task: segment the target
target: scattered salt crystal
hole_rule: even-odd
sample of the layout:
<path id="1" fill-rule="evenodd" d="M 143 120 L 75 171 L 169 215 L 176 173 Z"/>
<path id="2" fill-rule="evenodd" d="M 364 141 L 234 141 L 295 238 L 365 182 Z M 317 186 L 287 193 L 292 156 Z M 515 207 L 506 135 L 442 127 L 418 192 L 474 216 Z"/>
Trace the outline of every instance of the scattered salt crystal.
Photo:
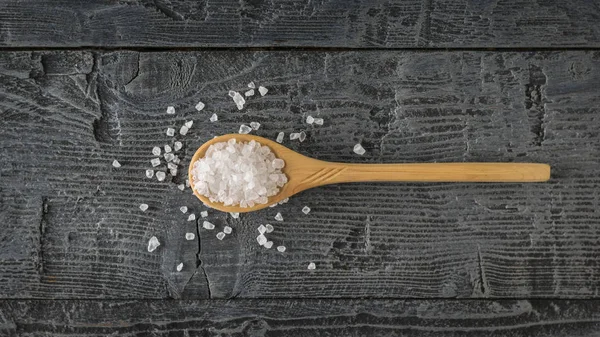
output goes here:
<path id="1" fill-rule="evenodd" d="M 323 125 L 324 121 L 323 118 L 315 118 L 314 121 L 315 124 L 319 125 Z"/>
<path id="2" fill-rule="evenodd" d="M 270 249 L 273 245 L 273 241 L 267 241 L 264 245 L 265 248 Z"/>
<path id="3" fill-rule="evenodd" d="M 168 114 L 175 114 L 175 110 L 173 106 L 168 106 L 166 112 Z"/>
<path id="4" fill-rule="evenodd" d="M 210 118 L 209 120 L 212 122 L 214 122 L 218 120 L 218 117 L 216 113 L 214 113 Z"/>
<path id="5" fill-rule="evenodd" d="M 353 151 L 357 154 L 362 155 L 366 152 L 365 150 L 360 143 L 354 146 Z"/>
<path id="6" fill-rule="evenodd" d="M 258 90 L 262 97 L 263 96 L 266 94 L 267 94 L 268 90 L 268 89 L 263 86 L 259 86 Z"/>
<path id="7" fill-rule="evenodd" d="M 147 248 L 148 252 L 153 252 L 159 245 L 160 247 L 160 243 L 156 236 L 152 236 L 154 237 L 151 237 L 148 243 L 148 247 Z"/>
<path id="8" fill-rule="evenodd" d="M 170 169 L 177 169 L 177 165 L 175 163 L 171 163 L 171 162 L 167 164 L 167 167 Z"/>
<path id="9" fill-rule="evenodd" d="M 202 218 L 206 218 L 208 216 L 208 212 L 206 211 L 201 211 L 200 215 L 201 215 Z"/>
<path id="10" fill-rule="evenodd" d="M 202 102 L 198 102 L 196 106 L 195 107 L 196 110 L 199 111 L 203 110 L 205 106 L 206 105 Z"/>
<path id="11" fill-rule="evenodd" d="M 223 232 L 226 234 L 231 234 L 232 232 L 232 228 L 230 226 L 226 226 L 223 228 Z"/>
<path id="12" fill-rule="evenodd" d="M 310 262 L 308 266 L 309 271 L 310 270 L 312 270 L 316 269 L 316 266 L 314 262 Z"/>
<path id="13" fill-rule="evenodd" d="M 210 230 L 214 229 L 215 227 L 215 225 L 207 221 L 204 221 L 203 224 L 203 228 Z"/>
<path id="14" fill-rule="evenodd" d="M 267 238 L 262 234 L 261 233 L 258 237 L 257 235 L 257 240 L 258 244 L 262 246 L 263 245 L 267 242 Z"/>
<path id="15" fill-rule="evenodd" d="M 177 151 L 181 149 L 183 144 L 179 141 L 176 141 L 174 144 L 174 150 Z"/>
<path id="16" fill-rule="evenodd" d="M 258 130 L 260 128 L 261 124 L 257 122 L 251 122 L 250 125 L 253 128 L 251 129 Z"/>
<path id="17" fill-rule="evenodd" d="M 265 227 L 266 233 L 270 233 L 273 232 L 274 228 L 271 224 L 267 224 Z"/>
<path id="18" fill-rule="evenodd" d="M 176 269 L 179 273 L 183 268 L 183 263 L 181 263 L 177 265 Z"/>
<path id="19" fill-rule="evenodd" d="M 247 91 L 243 94 L 247 97 L 252 96 L 254 96 L 255 93 L 253 89 Z"/>
<path id="20" fill-rule="evenodd" d="M 195 238 L 195 234 L 190 232 L 186 233 L 185 236 L 186 240 L 194 240 Z"/>
<path id="21" fill-rule="evenodd" d="M 306 121 L 306 123 L 311 124 L 313 124 L 315 120 L 312 116 L 308 115 L 310 116 L 307 116 Z"/>
<path id="22" fill-rule="evenodd" d="M 170 169 L 170 172 L 171 176 L 177 176 L 177 171 L 178 173 L 177 169 Z"/>
<path id="23" fill-rule="evenodd" d="M 121 167 L 121 165 L 117 160 L 113 160 L 112 165 L 113 167 L 117 168 Z"/>
<path id="24" fill-rule="evenodd" d="M 218 238 L 216 239 L 223 240 L 223 238 L 224 238 L 226 234 L 224 232 L 220 232 L 218 233 L 217 233 L 216 237 Z"/>
<path id="25" fill-rule="evenodd" d="M 304 206 L 302 209 L 302 212 L 305 214 L 310 214 L 308 213 L 312 210 L 307 206 Z"/>
<path id="26" fill-rule="evenodd" d="M 285 165 L 285 161 L 281 159 L 277 158 L 273 160 L 271 164 L 274 169 L 280 169 L 284 167 Z"/>
<path id="27" fill-rule="evenodd" d="M 174 164 L 178 164 L 180 163 L 180 159 L 176 156 L 174 156 L 173 161 Z"/>
<path id="28" fill-rule="evenodd" d="M 237 212 L 230 212 L 230 215 L 233 216 L 231 217 L 236 219 L 239 218 L 239 213 Z"/>
<path id="29" fill-rule="evenodd" d="M 280 205 L 283 204 L 287 203 L 289 200 L 289 198 L 284 198 L 286 199 L 282 199 L 279 203 Z"/>
<path id="30" fill-rule="evenodd" d="M 161 148 L 157 146 L 155 146 L 154 148 L 153 146 L 152 153 L 153 155 L 158 156 L 161 154 Z"/>
<path id="31" fill-rule="evenodd" d="M 141 210 L 145 212 L 148 208 L 149 207 L 148 204 L 141 203 L 139 207 L 140 209 Z"/>
<path id="32" fill-rule="evenodd" d="M 232 90 L 231 89 L 228 93 L 228 94 L 231 98 L 235 97 L 236 92 Z"/>
<path id="33" fill-rule="evenodd" d="M 252 130 L 251 128 L 244 124 L 242 124 L 239 129 L 238 133 L 241 134 L 247 134 L 251 132 Z"/>
<path id="34" fill-rule="evenodd" d="M 160 160 L 159 158 L 155 158 L 150 161 L 153 167 L 159 166 L 160 164 Z"/>
<path id="35" fill-rule="evenodd" d="M 189 128 L 187 126 L 183 125 L 180 129 L 179 133 L 182 135 L 186 135 L 189 130 Z"/>
<path id="36" fill-rule="evenodd" d="M 193 213 L 189 215 L 187 221 L 194 221 L 196 218 L 195 213 L 194 215 Z"/>
<path id="37" fill-rule="evenodd" d="M 188 129 L 192 127 L 193 123 L 194 123 L 192 119 L 191 121 L 187 121 L 184 123 L 184 127 L 185 125 Z"/>
<path id="38" fill-rule="evenodd" d="M 241 94 L 235 91 L 229 91 L 229 96 L 232 97 L 232 98 L 238 109 L 238 110 L 242 110 L 245 103 L 245 100 Z"/>
<path id="39" fill-rule="evenodd" d="M 300 137 L 300 133 L 290 133 L 290 140 L 294 140 L 299 138 Z"/>
<path id="40" fill-rule="evenodd" d="M 274 216 L 275 220 L 279 221 L 283 221 L 283 217 L 282 217 L 281 213 L 277 213 L 275 217 Z"/>
<path id="41" fill-rule="evenodd" d="M 154 175 L 154 170 L 150 169 L 147 169 L 146 172 L 146 177 L 148 178 L 152 178 Z"/>
<path id="42" fill-rule="evenodd" d="M 298 136 L 300 142 L 303 142 L 306 138 L 306 134 L 303 130 L 301 133 L 300 131 L 299 138 Z"/>
<path id="43" fill-rule="evenodd" d="M 285 252 L 286 248 L 285 246 L 278 246 L 277 249 L 279 252 Z"/>
<path id="44" fill-rule="evenodd" d="M 187 206 L 182 206 L 179 208 L 182 213 L 187 213 L 188 211 L 188 210 Z"/>
<path id="45" fill-rule="evenodd" d="M 182 191 L 185 189 L 185 185 L 184 184 L 180 184 L 176 187 Z"/>
<path id="46" fill-rule="evenodd" d="M 281 143 L 282 143 L 282 142 L 284 138 L 284 132 L 279 132 L 276 139 L 276 142 Z"/>
<path id="47" fill-rule="evenodd" d="M 165 153 L 164 156 L 165 160 L 168 162 L 172 161 L 175 157 L 174 154 L 170 153 Z"/>
<path id="48" fill-rule="evenodd" d="M 254 89 L 255 87 L 256 89 L 255 84 L 252 80 L 252 82 L 248 83 L 247 87 L 248 85 L 248 87 Z"/>
<path id="49" fill-rule="evenodd" d="M 170 146 L 168 145 L 164 145 L 164 148 L 165 154 L 168 153 L 170 153 L 172 150 Z"/>
<path id="50" fill-rule="evenodd" d="M 166 177 L 166 176 L 165 172 L 159 171 L 157 173 L 156 171 L 156 176 L 158 181 L 163 181 Z"/>
<path id="51" fill-rule="evenodd" d="M 174 136 L 175 132 L 175 129 L 171 128 L 167 128 L 166 134 L 168 135 L 166 136 Z"/>
<path id="52" fill-rule="evenodd" d="M 266 232 L 266 228 L 265 226 L 261 224 L 257 229 L 260 234 L 264 234 Z"/>

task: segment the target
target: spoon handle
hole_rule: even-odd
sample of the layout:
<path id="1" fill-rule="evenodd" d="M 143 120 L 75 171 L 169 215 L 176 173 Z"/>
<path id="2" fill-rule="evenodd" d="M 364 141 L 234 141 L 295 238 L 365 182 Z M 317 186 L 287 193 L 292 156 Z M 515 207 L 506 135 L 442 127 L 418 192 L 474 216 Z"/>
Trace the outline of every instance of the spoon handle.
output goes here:
<path id="1" fill-rule="evenodd" d="M 346 182 L 379 181 L 431 182 L 540 182 L 547 181 L 550 177 L 550 166 L 546 164 L 526 163 L 421 163 L 399 164 L 358 164 L 332 163 L 307 180 L 314 186 Z"/>

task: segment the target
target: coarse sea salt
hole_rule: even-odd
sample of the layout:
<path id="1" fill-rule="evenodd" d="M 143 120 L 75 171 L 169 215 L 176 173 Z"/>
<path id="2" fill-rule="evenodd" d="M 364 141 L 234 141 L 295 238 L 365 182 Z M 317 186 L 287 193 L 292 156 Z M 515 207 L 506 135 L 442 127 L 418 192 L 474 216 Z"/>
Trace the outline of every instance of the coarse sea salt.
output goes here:
<path id="1" fill-rule="evenodd" d="M 276 138 L 276 142 L 281 143 L 283 142 L 284 136 L 285 135 L 284 132 L 279 132 Z"/>
<path id="2" fill-rule="evenodd" d="M 231 217 L 235 219 L 239 218 L 239 213 L 237 212 L 230 212 L 230 215 L 233 216 Z"/>
<path id="3" fill-rule="evenodd" d="M 182 142 L 178 141 L 177 140 L 174 144 L 174 151 L 179 151 L 182 147 L 183 146 Z"/>
<path id="4" fill-rule="evenodd" d="M 253 89 L 251 89 L 247 91 L 243 94 L 247 97 L 252 96 L 254 96 L 255 93 Z"/>
<path id="5" fill-rule="evenodd" d="M 265 227 L 266 231 L 266 233 L 270 233 L 273 232 L 274 228 L 271 224 L 267 224 Z"/>
<path id="6" fill-rule="evenodd" d="M 171 128 L 167 128 L 166 135 L 169 136 L 174 136 L 175 132 L 175 129 Z"/>
<path id="7" fill-rule="evenodd" d="M 190 232 L 186 233 L 185 236 L 186 240 L 194 240 L 195 238 L 195 234 Z"/>
<path id="8" fill-rule="evenodd" d="M 229 96 L 232 97 L 232 98 L 238 109 L 238 110 L 242 110 L 244 106 L 245 102 L 245 100 L 243 96 L 238 92 L 234 91 L 229 91 Z"/>
<path id="9" fill-rule="evenodd" d="M 362 155 L 366 152 L 365 150 L 360 143 L 354 146 L 353 151 L 357 154 Z"/>
<path id="10" fill-rule="evenodd" d="M 166 173 L 161 171 L 157 171 L 159 172 L 156 172 L 156 177 L 158 181 L 163 181 L 166 177 Z"/>
<path id="11" fill-rule="evenodd" d="M 164 148 L 165 154 L 168 153 L 169 153 L 173 150 L 172 149 L 169 145 L 164 145 Z M 159 153 L 160 155 L 160 150 Z"/>
<path id="12" fill-rule="evenodd" d="M 159 245 L 160 247 L 160 243 L 156 236 L 152 236 L 149 241 L 148 243 L 148 247 L 147 248 L 148 252 L 153 252 Z"/>
<path id="13" fill-rule="evenodd" d="M 277 213 L 275 217 L 273 218 L 278 221 L 283 221 L 283 217 L 282 217 L 281 213 Z"/>
<path id="14" fill-rule="evenodd" d="M 310 262 L 307 268 L 310 270 L 312 270 L 316 269 L 316 266 L 314 262 Z"/>
<path id="15" fill-rule="evenodd" d="M 194 221 L 196 218 L 195 213 L 194 215 L 193 213 L 189 215 L 187 221 Z"/>
<path id="16" fill-rule="evenodd" d="M 154 170 L 150 169 L 147 169 L 146 172 L 146 177 L 148 178 L 152 178 L 154 175 Z"/>
<path id="17" fill-rule="evenodd" d="M 172 161 L 175 157 L 173 153 L 165 153 L 164 155 L 164 159 L 168 162 Z"/>
<path id="18" fill-rule="evenodd" d="M 253 89 L 256 88 L 255 84 L 252 80 L 252 82 L 248 83 L 247 87 L 248 85 L 248 87 Z"/>
<path id="19" fill-rule="evenodd" d="M 152 160 L 151 158 L 151 162 L 150 160 L 152 166 L 154 167 L 159 166 L 161 162 L 160 163 L 160 158 L 153 158 Z"/>
<path id="20" fill-rule="evenodd" d="M 306 123 L 311 124 L 313 124 L 315 120 L 312 116 L 308 115 L 310 116 L 307 116 L 306 121 Z"/>
<path id="21" fill-rule="evenodd" d="M 196 110 L 198 111 L 202 111 L 204 109 L 205 105 L 203 102 L 198 102 L 195 107 Z"/>
<path id="22" fill-rule="evenodd" d="M 250 126 L 253 130 L 258 130 L 260 128 L 261 124 L 257 122 L 252 122 L 251 121 Z"/>
<path id="23" fill-rule="evenodd" d="M 232 228 L 230 226 L 226 226 L 223 228 L 223 232 L 226 234 L 231 234 L 232 232 Z"/>
<path id="24" fill-rule="evenodd" d="M 167 165 L 167 166 L 170 170 L 175 169 L 177 169 L 177 165 L 175 163 L 171 162 L 170 161 Z"/>
<path id="25" fill-rule="evenodd" d="M 201 211 L 200 214 L 202 218 L 206 218 L 208 216 L 208 212 L 206 211 Z"/>
<path id="26" fill-rule="evenodd" d="M 266 237 L 262 234 L 259 234 L 261 235 L 257 236 L 257 240 L 258 244 L 262 246 L 263 245 L 268 241 Z"/>
<path id="27" fill-rule="evenodd" d="M 144 213 L 148 208 L 149 207 L 148 204 L 142 203 L 142 205 L 141 203 L 139 207 Z"/>
<path id="28" fill-rule="evenodd" d="M 323 118 L 315 118 L 314 121 L 315 124 L 319 125 L 323 125 L 324 121 Z"/>
<path id="29" fill-rule="evenodd" d="M 168 114 L 175 114 L 175 108 L 172 106 L 168 106 L 166 112 Z"/>
<path id="30" fill-rule="evenodd" d="M 209 118 L 210 122 L 214 122 L 218 121 L 218 115 L 215 113 Z"/>
<path id="31" fill-rule="evenodd" d="M 270 249 L 273 245 L 273 241 L 267 241 L 264 245 L 265 248 Z"/>
<path id="32" fill-rule="evenodd" d="M 263 86 L 259 86 L 258 90 L 261 96 L 263 96 L 267 94 L 268 90 L 268 89 Z"/>
<path id="33" fill-rule="evenodd" d="M 204 157 L 193 163 L 192 175 L 194 190 L 200 194 L 207 197 L 213 202 L 222 202 L 225 206 L 238 205 L 243 208 L 252 207 L 256 204 L 266 204 L 269 197 L 276 195 L 288 180 L 285 174 L 278 168 L 286 164 L 282 160 L 274 165 L 276 158 L 269 147 L 261 145 L 253 140 L 249 142 L 238 142 L 232 138 L 228 142 L 214 143 L 207 150 Z"/>
<path id="34" fill-rule="evenodd" d="M 294 140 L 299 138 L 300 137 L 300 133 L 290 133 L 290 140 Z"/>
<path id="35" fill-rule="evenodd" d="M 113 160 L 112 165 L 112 166 L 116 168 L 120 168 L 121 166 L 121 165 L 117 160 Z"/>
<path id="36" fill-rule="evenodd" d="M 242 124 L 239 129 L 238 133 L 241 134 L 247 134 L 251 132 L 252 130 L 252 128 L 244 124 Z"/>
<path id="37" fill-rule="evenodd" d="M 284 246 L 278 246 L 277 249 L 279 252 L 284 252 L 286 251 L 286 247 Z"/>
<path id="38" fill-rule="evenodd" d="M 186 135 L 189 130 L 189 128 L 187 126 L 183 125 L 180 129 L 179 133 L 182 135 Z"/>
<path id="39" fill-rule="evenodd" d="M 182 206 L 179 208 L 181 212 L 185 214 L 186 212 L 187 214 L 188 210 L 187 206 Z"/>
<path id="40" fill-rule="evenodd" d="M 185 185 L 184 184 L 180 184 L 177 186 L 179 190 L 183 191 L 185 189 Z"/>
<path id="41" fill-rule="evenodd" d="M 218 238 L 216 239 L 223 240 L 223 238 L 227 235 L 223 232 L 219 232 L 219 234 L 218 232 L 216 236 Z"/>
<path id="42" fill-rule="evenodd" d="M 266 232 L 266 228 L 265 226 L 261 224 L 257 229 L 260 234 L 264 234 Z"/>
<path id="43" fill-rule="evenodd" d="M 211 230 L 215 228 L 215 225 L 207 221 L 204 221 L 203 224 L 203 228 L 208 229 L 206 230 Z"/>
<path id="44" fill-rule="evenodd" d="M 155 146 L 154 148 L 153 146 L 152 153 L 153 155 L 158 156 L 161 154 L 161 148 L 157 146 Z"/>
<path id="45" fill-rule="evenodd" d="M 302 133 L 301 131 L 298 138 L 300 142 L 303 142 L 306 138 L 306 134 L 303 130 Z"/>
<path id="46" fill-rule="evenodd" d="M 183 268 L 183 263 L 181 263 L 177 265 L 176 269 L 179 273 Z"/>
<path id="47" fill-rule="evenodd" d="M 304 214 L 308 214 L 311 210 L 308 206 L 304 206 L 302 209 L 302 211 Z"/>

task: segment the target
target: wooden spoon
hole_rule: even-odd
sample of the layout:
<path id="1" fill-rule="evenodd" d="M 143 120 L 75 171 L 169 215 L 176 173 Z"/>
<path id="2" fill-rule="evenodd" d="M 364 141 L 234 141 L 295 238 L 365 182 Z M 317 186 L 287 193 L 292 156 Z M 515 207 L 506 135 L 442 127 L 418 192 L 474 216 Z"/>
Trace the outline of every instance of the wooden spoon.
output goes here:
<path id="1" fill-rule="evenodd" d="M 192 158 L 189 168 L 189 175 L 190 185 L 195 195 L 207 206 L 225 212 L 248 212 L 262 209 L 307 189 L 329 184 L 352 182 L 381 181 L 420 182 L 540 182 L 547 181 L 550 177 L 550 166 L 546 164 L 526 163 L 420 163 L 398 164 L 360 164 L 329 162 L 314 159 L 295 152 L 278 143 L 265 138 L 246 134 L 227 134 L 213 139 L 203 144 L 196 152 Z M 237 206 L 225 206 L 221 203 L 214 203 L 194 189 L 192 174 L 193 163 L 203 157 L 209 146 L 215 143 L 227 141 L 232 138 L 244 142 L 255 141 L 270 148 L 275 155 L 285 161 L 285 167 L 281 170 L 288 176 L 288 181 L 280 190 L 278 194 L 269 198 L 267 204 L 256 204 L 252 207 L 244 208 Z"/>

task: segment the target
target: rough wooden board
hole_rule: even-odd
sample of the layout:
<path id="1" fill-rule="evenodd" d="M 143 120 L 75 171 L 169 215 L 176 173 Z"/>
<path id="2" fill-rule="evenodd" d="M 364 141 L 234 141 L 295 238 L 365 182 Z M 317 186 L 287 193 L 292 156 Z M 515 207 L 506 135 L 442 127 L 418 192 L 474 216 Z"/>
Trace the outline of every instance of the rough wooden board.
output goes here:
<path id="1" fill-rule="evenodd" d="M 82 52 L 0 53 L 0 186 L 1 206 L 0 293 L 1 297 L 78 298 L 377 297 L 536 297 L 589 298 L 598 296 L 599 214 L 599 119 L 600 53 L 594 52 L 285 52 L 218 51 L 208 52 L 148 53 L 127 52 L 98 53 Z M 242 216 L 237 220 L 210 210 L 209 220 L 219 227 L 229 223 L 235 231 L 222 242 L 213 237 L 217 233 L 201 230 L 201 244 L 183 241 L 184 233 L 193 229 L 177 208 L 185 204 L 198 214 L 203 208 L 191 194 L 176 189 L 183 176 L 162 183 L 144 178 L 153 146 L 171 142 L 164 130 L 192 119 L 196 122 L 185 140 L 184 156 L 188 161 L 195 148 L 214 135 L 235 132 L 241 123 L 261 122 L 257 135 L 274 138 L 279 131 L 306 131 L 309 137 L 304 143 L 285 141 L 285 145 L 319 159 L 356 162 L 511 161 L 547 162 L 553 166 L 553 180 L 546 184 L 359 184 L 331 186 L 304 192 L 283 206 Z M 241 113 L 227 95 L 228 89 L 244 90 L 251 80 L 270 89 L 265 97 L 252 96 Z M 272 241 L 288 246 L 285 254 L 257 246 L 255 226 L 269 222 L 275 225 Z M 163 244 L 156 253 L 145 252 L 150 235 L 157 235 Z M 307 115 L 325 118 L 325 126 L 309 126 L 303 123 Z M 360 141 L 368 152 L 363 156 L 354 155 L 351 146 Z M 179 260 L 188 265 L 182 274 L 172 272 Z M 192 108 L 200 99 L 208 105 L 201 113 Z M 165 114 L 167 104 L 177 107 L 175 116 Z M 144 201 L 151 209 L 143 214 L 136 207 Z M 118 170 L 109 165 L 115 157 L 124 165 Z M 272 217 L 282 211 L 285 221 L 278 224 Z M 207 122 L 213 111 L 219 115 L 218 123 Z M 305 204 L 314 210 L 307 216 L 300 212 Z M 318 267 L 313 272 L 305 269 L 312 260 Z"/>
<path id="2" fill-rule="evenodd" d="M 5 336 L 138 336 L 142 335 L 163 336 L 403 336 L 565 336 L 596 336 L 600 326 L 600 305 L 599 301 L 505 300 L 496 301 L 416 300 L 409 301 L 391 300 L 295 300 L 171 301 L 55 301 L 10 301 L 0 302 L 0 315 L 9 318 L 0 328 L 4 328 Z"/>
<path id="3" fill-rule="evenodd" d="M 0 46 L 15 47 L 78 47 L 82 46 L 171 47 L 261 47 L 283 46 L 364 48 L 369 47 L 397 48 L 430 47 L 456 48 L 475 47 L 600 47 L 600 7 L 596 0 L 555 0 L 539 2 L 528 1 L 418 0 L 303 1 L 287 0 L 278 1 L 244 0 L 195 1 L 171 0 L 68 1 L 34 0 L 17 1 L 2 0 L 0 4 Z"/>

